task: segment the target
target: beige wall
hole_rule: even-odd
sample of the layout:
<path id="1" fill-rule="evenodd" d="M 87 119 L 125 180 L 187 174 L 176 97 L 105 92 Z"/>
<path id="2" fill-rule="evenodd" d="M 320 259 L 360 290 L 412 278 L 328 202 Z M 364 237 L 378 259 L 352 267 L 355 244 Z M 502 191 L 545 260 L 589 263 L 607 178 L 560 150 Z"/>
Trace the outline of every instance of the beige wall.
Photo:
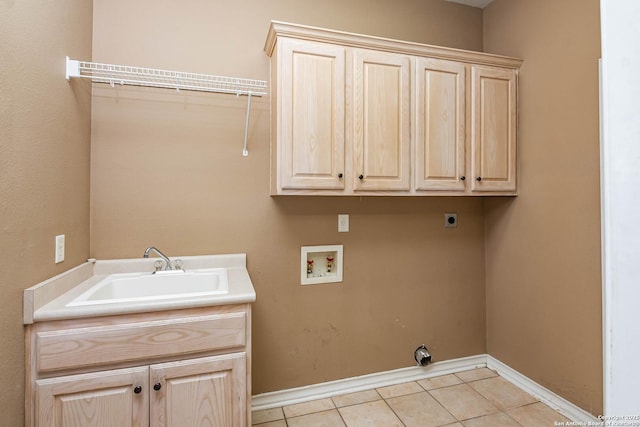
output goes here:
<path id="1" fill-rule="evenodd" d="M 3 65 L 0 69 L 0 237 L 5 270 L 0 285 L 5 303 L 0 313 L 2 344 L 0 351 L 0 412 L 7 425 L 22 424 L 24 357 L 21 321 L 22 289 L 80 263 L 89 255 L 100 258 L 135 257 L 153 243 L 172 255 L 245 252 L 258 295 L 254 315 L 254 393 L 258 393 L 411 365 L 413 348 L 426 341 L 438 361 L 487 352 L 595 414 L 601 412 L 602 392 L 598 177 L 597 70 L 595 61 L 599 54 L 598 1 L 533 2 L 497 0 L 484 13 L 484 43 L 487 51 L 522 57 L 520 128 L 520 196 L 516 199 L 430 198 L 273 198 L 268 195 L 268 99 L 254 100 L 248 158 L 241 157 L 246 100 L 229 96 L 144 89 L 95 87 L 92 103 L 86 82 L 62 80 L 64 55 L 91 59 L 92 3 L 80 0 L 49 2 L 0 2 L 0 34 Z M 483 17 L 479 10 L 437 0 L 368 2 L 232 1 L 198 2 L 176 9 L 170 1 L 94 1 L 93 60 L 269 80 L 268 61 L 262 47 L 270 18 L 474 50 L 483 48 Z M 345 283 L 301 288 L 297 281 L 300 245 L 343 243 L 345 247 Z M 53 236 L 62 233 L 67 235 L 67 261 L 53 264 Z M 336 233 L 337 213 L 351 213 L 351 233 Z M 459 213 L 460 229 L 444 230 L 442 213 Z M 91 246 L 89 252 L 89 130 L 91 113 Z M 486 242 L 486 317 L 485 312 L 485 238 Z"/>
<path id="2" fill-rule="evenodd" d="M 269 99 L 255 100 L 252 110 L 248 158 L 241 157 L 246 101 L 232 96 L 104 86 L 94 88 L 93 105 L 91 185 L 91 256 L 98 258 L 137 257 L 152 243 L 170 255 L 247 252 L 249 270 L 257 292 L 253 323 L 253 390 L 254 394 L 413 365 L 413 350 L 423 342 L 430 346 L 436 361 L 485 353 L 484 228 L 482 200 L 459 198 L 277 198 L 269 197 Z M 187 7 L 168 1 L 95 0 L 93 60 L 269 80 L 269 61 L 262 49 L 271 19 L 470 49 L 482 50 L 482 11 L 438 0 L 366 1 L 191 1 Z M 301 245 L 344 244 L 344 283 L 301 287 L 298 280 Z M 351 213 L 351 233 L 337 232 L 337 213 Z M 460 228 L 443 229 L 443 212 L 458 212 Z"/>
<path id="3" fill-rule="evenodd" d="M 487 346 L 490 354 L 592 413 L 600 414 L 602 410 L 602 355 L 599 182 L 598 79 L 597 59 L 600 55 L 599 4 L 597 0 L 530 1 L 496 0 L 484 13 L 485 49 L 490 52 L 517 56 L 525 59 L 521 69 L 519 133 L 520 165 L 519 198 L 507 200 L 488 200 L 485 205 L 487 250 Z"/>
<path id="4" fill-rule="evenodd" d="M 57 1 L 0 1 L 0 142 L 0 253 L 3 269 L 0 279 L 2 306 L 0 313 L 0 425 L 19 426 L 23 424 L 24 402 L 24 345 L 22 321 L 22 290 L 83 262 L 89 254 L 89 162 L 90 140 L 90 86 L 76 82 L 68 83 L 65 79 L 65 55 L 87 58 L 91 56 L 92 4 L 84 0 L 61 0 Z M 66 261 L 54 265 L 54 237 L 58 234 L 66 234 Z"/>

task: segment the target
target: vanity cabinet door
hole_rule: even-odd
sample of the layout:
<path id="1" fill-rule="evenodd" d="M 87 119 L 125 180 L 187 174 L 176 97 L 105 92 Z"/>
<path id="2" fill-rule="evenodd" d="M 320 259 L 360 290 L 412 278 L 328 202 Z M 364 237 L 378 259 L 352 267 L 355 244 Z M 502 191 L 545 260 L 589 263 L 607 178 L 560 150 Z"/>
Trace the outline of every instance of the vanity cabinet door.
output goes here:
<path id="1" fill-rule="evenodd" d="M 464 63 L 453 61 L 425 58 L 416 58 L 415 77 L 415 161 L 415 190 L 465 191 L 467 180 L 465 175 L 466 117 L 465 109 L 466 67 Z"/>
<path id="2" fill-rule="evenodd" d="M 472 123 L 471 136 L 471 173 L 472 191 L 476 192 L 493 191 L 516 192 L 516 127 L 517 121 L 516 104 L 517 100 L 516 85 L 517 70 L 513 70 L 479 66 L 472 66 L 471 89 L 471 119 Z"/>
<path id="3" fill-rule="evenodd" d="M 406 191 L 410 190 L 411 138 L 411 129 L 410 56 L 401 54 L 355 49 L 353 53 L 353 124 L 352 128 L 354 157 L 353 178 L 354 190 L 402 190 Z"/>
<path id="4" fill-rule="evenodd" d="M 234 353 L 225 355 L 151 365 L 150 370 L 151 395 L 150 400 L 151 427 L 197 427 L 201 426 L 244 427 L 248 424 L 247 407 L 247 386 L 246 367 L 247 361 L 245 353 Z"/>
<path id="5" fill-rule="evenodd" d="M 276 67 L 271 71 L 276 78 L 275 97 L 278 106 L 273 110 L 276 122 L 271 127 L 276 131 L 277 169 L 277 180 L 276 195 L 279 190 L 312 189 L 328 189 L 339 190 L 344 189 L 345 165 L 344 161 L 345 151 L 345 48 L 340 46 L 289 39 L 284 39 L 278 44 Z"/>
<path id="6" fill-rule="evenodd" d="M 149 375 L 148 366 L 123 369 L 36 380 L 36 426 L 41 427 L 147 427 L 149 423 L 148 401 L 149 397 L 148 382 Z"/>

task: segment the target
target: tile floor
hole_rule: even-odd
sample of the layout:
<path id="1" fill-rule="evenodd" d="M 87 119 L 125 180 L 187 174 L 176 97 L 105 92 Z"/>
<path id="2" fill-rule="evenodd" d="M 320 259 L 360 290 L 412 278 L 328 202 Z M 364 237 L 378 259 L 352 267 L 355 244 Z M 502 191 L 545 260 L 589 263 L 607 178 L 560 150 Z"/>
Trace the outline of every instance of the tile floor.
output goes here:
<path id="1" fill-rule="evenodd" d="M 253 412 L 253 426 L 258 427 L 441 427 L 539 427 L 554 426 L 555 422 L 568 421 L 568 419 L 504 379 L 490 369 L 482 368 L 453 374 L 445 375 L 428 379 L 328 398 L 277 408 Z"/>

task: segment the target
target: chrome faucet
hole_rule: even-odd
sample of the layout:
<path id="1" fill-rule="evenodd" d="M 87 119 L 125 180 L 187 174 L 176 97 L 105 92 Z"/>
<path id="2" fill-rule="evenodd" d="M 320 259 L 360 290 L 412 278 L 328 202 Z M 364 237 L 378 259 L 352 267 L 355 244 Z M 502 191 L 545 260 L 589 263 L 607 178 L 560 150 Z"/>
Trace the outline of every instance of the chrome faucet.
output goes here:
<path id="1" fill-rule="evenodd" d="M 171 260 L 158 249 L 157 248 L 152 246 L 147 248 L 144 253 L 143 258 L 149 258 L 149 254 L 152 250 L 154 252 L 161 258 L 165 261 L 165 265 L 163 269 L 161 270 L 173 270 L 173 267 L 171 263 Z"/>

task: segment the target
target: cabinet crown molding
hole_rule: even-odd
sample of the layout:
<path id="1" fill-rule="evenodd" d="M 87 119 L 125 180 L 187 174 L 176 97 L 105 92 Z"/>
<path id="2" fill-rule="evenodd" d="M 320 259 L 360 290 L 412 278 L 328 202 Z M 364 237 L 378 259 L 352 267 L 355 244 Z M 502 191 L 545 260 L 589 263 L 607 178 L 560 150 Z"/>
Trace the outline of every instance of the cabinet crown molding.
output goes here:
<path id="1" fill-rule="evenodd" d="M 487 53 L 439 46 L 367 35 L 304 25 L 272 20 L 270 26 L 264 47 L 264 51 L 271 57 L 278 37 L 283 36 L 305 40 L 329 43 L 337 43 L 344 46 L 372 49 L 383 51 L 459 61 L 482 65 L 491 65 L 505 68 L 518 69 L 523 61 L 517 58 Z"/>

